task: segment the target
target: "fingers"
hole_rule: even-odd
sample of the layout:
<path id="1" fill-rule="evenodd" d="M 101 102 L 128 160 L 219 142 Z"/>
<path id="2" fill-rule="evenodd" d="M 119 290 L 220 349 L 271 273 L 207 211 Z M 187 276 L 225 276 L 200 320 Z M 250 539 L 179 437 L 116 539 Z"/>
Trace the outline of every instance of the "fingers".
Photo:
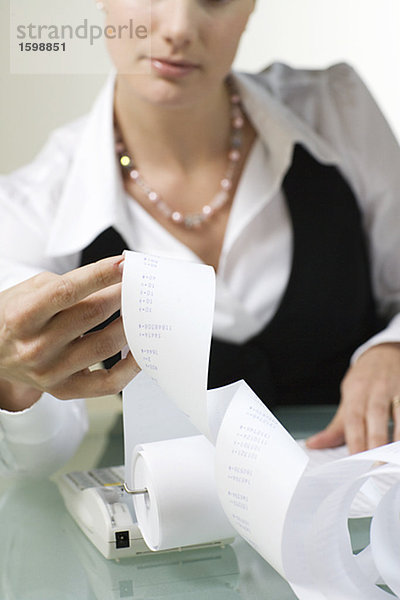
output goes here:
<path id="1" fill-rule="evenodd" d="M 367 394 L 358 397 L 352 396 L 342 396 L 341 404 L 335 416 L 329 425 L 322 431 L 309 438 L 306 443 L 308 448 L 312 449 L 333 448 L 346 443 L 351 454 L 360 452 L 386 444 L 389 440 L 389 424 L 391 405 L 388 395 L 380 395 L 376 393 L 369 398 Z M 394 441 L 400 440 L 400 405 L 393 409 L 394 428 L 393 437 Z"/>
<path id="2" fill-rule="evenodd" d="M 390 441 L 389 430 L 391 411 L 394 419 L 394 440 L 400 440 L 400 397 L 399 402 L 393 401 L 400 392 L 400 343 L 383 343 L 366 350 L 349 369 L 341 384 L 341 398 L 339 410 L 342 415 L 345 439 L 351 453 L 359 452 L 385 444 Z"/>
<path id="3" fill-rule="evenodd" d="M 72 376 L 120 352 L 126 346 L 126 341 L 121 316 L 102 330 L 81 336 L 66 346 L 61 348 L 58 353 L 53 353 L 52 358 L 46 357 L 41 361 L 39 360 L 32 370 L 33 380 L 35 384 L 45 391 L 50 391 L 64 382 Z"/>
<path id="4" fill-rule="evenodd" d="M 308 448 L 313 449 L 333 448 L 346 443 L 351 454 L 360 452 L 388 443 L 388 425 L 390 414 L 390 403 L 386 394 L 369 391 L 357 386 L 348 386 L 342 394 L 341 403 L 335 416 L 325 429 L 309 438 L 306 443 Z M 400 438 L 400 408 L 398 408 L 397 420 L 395 422 L 395 431 Z"/>
<path id="5" fill-rule="evenodd" d="M 389 424 L 391 409 L 391 399 L 387 394 L 379 395 L 375 393 L 374 397 L 370 399 L 367 405 L 366 424 L 366 432 L 365 449 L 377 447 L 388 443 L 389 439 Z"/>
<path id="6" fill-rule="evenodd" d="M 343 423 L 342 411 L 339 409 L 335 416 L 326 428 L 306 440 L 306 444 L 308 448 L 313 449 L 331 448 L 340 446 L 345 443 L 344 422 Z"/>
<path id="7" fill-rule="evenodd" d="M 61 276 L 47 273 L 43 273 L 32 279 L 30 284 L 32 288 L 31 297 L 25 298 L 25 302 L 29 307 L 29 301 L 32 300 L 29 316 L 31 328 L 37 328 L 42 326 L 57 313 L 71 307 L 90 295 L 109 286 L 120 282 L 122 278 L 123 262 L 124 258 L 120 256 L 106 259 L 74 270 Z"/>
<path id="8" fill-rule="evenodd" d="M 102 369 L 91 371 L 86 369 L 69 377 L 63 384 L 52 389 L 50 393 L 63 400 L 75 398 L 96 397 L 118 393 L 139 373 L 140 369 L 130 352 L 126 358 L 121 360 L 109 370 Z"/>
<path id="9" fill-rule="evenodd" d="M 388 442 L 388 428 L 390 405 L 386 395 L 382 395 L 375 392 L 363 389 L 356 389 L 349 387 L 342 396 L 341 405 L 340 409 L 343 416 L 343 443 L 346 443 L 351 454 L 362 452 L 370 448 L 373 448 Z"/>
<path id="10" fill-rule="evenodd" d="M 89 366 L 96 364 L 120 352 L 126 345 L 126 341 L 121 316 L 105 328 L 99 331 L 87 334 L 72 342 L 51 362 L 37 363 L 31 370 L 27 383 L 35 389 L 47 392 L 61 399 L 96 397 L 120 392 L 140 369 L 130 353 L 126 358 L 120 361 L 111 370 L 90 371 Z"/>
<path id="11" fill-rule="evenodd" d="M 4 372 L 7 379 L 24 383 L 34 390 L 46 391 L 62 398 L 99 396 L 120 391 L 139 369 L 131 354 L 109 371 L 91 372 L 89 367 L 119 352 L 126 344 L 121 318 L 116 320 L 103 330 L 89 334 L 87 332 L 107 319 L 120 308 L 121 284 L 124 256 L 118 256 L 103 260 L 60 276 L 45 272 L 3 292 L 0 307 L 0 321 L 2 325 L 2 344 L 0 348 L 0 372 Z"/>
<path id="12" fill-rule="evenodd" d="M 121 351 L 127 343 L 124 331 L 121 316 L 102 330 L 88 334 L 83 336 L 68 347 L 63 355 L 60 359 L 59 363 L 63 370 L 67 371 L 67 376 L 79 372 L 87 367 L 103 361 Z"/>
<path id="13" fill-rule="evenodd" d="M 391 392 L 378 384 L 370 384 L 367 388 L 361 389 L 355 394 L 350 388 L 342 398 L 344 406 L 345 420 L 345 434 L 346 440 L 350 453 L 357 453 L 389 443 L 389 427 L 391 408 Z"/>
<path id="14" fill-rule="evenodd" d="M 364 451 L 368 449 L 368 433 L 366 427 L 366 423 L 364 418 L 364 414 L 362 414 L 358 411 L 349 411 L 347 417 L 345 424 L 345 438 L 350 454 L 352 454 Z"/>
<path id="15" fill-rule="evenodd" d="M 47 328 L 47 332 L 52 341 L 53 348 L 58 345 L 67 343 L 87 332 L 105 321 L 113 314 L 120 309 L 121 297 L 121 284 L 116 284 L 98 292 L 92 294 L 78 303 L 74 306 L 59 313 L 53 317 Z"/>

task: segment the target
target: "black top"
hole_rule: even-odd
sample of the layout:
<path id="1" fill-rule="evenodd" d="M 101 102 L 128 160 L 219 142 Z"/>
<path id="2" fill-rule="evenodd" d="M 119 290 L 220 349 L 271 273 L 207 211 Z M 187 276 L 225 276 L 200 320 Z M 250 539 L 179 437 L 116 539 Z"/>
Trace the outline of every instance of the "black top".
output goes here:
<path id="1" fill-rule="evenodd" d="M 209 372 L 209 388 L 217 387 L 243 378 L 269 407 L 280 404 L 338 403 L 340 383 L 348 367 L 350 358 L 355 349 L 383 327 L 377 318 L 371 283 L 368 255 L 358 204 L 350 187 L 336 167 L 321 165 L 303 146 L 295 145 L 292 164 L 283 180 L 283 189 L 292 223 L 293 235 L 293 254 L 290 278 L 276 314 L 260 333 L 244 344 L 234 344 L 212 338 Z M 127 246 L 119 234 L 112 227 L 98 236 L 82 253 L 81 265 L 106 257 L 120 254 Z"/>

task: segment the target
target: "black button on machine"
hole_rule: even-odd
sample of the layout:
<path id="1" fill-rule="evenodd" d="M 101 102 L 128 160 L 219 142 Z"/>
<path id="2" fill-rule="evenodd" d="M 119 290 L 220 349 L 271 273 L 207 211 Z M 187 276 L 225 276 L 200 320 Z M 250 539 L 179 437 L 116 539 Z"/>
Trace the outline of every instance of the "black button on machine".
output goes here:
<path id="1" fill-rule="evenodd" d="M 130 546 L 129 535 L 129 531 L 117 531 L 119 532 L 115 532 L 116 548 L 118 549 L 122 548 L 126 548 Z"/>

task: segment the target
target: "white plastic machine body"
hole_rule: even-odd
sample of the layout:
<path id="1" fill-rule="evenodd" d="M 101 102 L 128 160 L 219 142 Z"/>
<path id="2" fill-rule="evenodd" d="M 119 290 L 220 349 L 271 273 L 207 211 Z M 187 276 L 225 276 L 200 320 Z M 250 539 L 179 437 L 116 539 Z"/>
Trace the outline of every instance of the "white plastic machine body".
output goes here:
<path id="1" fill-rule="evenodd" d="M 150 552 L 141 535 L 137 523 L 132 501 L 124 491 L 121 484 L 124 477 L 124 466 L 111 468 L 95 469 L 90 471 L 69 473 L 62 476 L 57 483 L 67 509 L 75 521 L 90 540 L 106 558 L 114 558 L 127 557 Z"/>
<path id="2" fill-rule="evenodd" d="M 61 476 L 57 483 L 67 509 L 72 517 L 88 538 L 106 559 L 115 559 L 153 553 L 145 543 L 139 529 L 131 497 L 123 490 L 124 472 L 124 466 L 95 469 L 88 471 L 67 473 Z M 212 547 L 220 547 L 230 543 L 233 539 L 216 541 L 196 546 L 185 547 L 185 549 Z M 166 552 L 181 550 L 183 548 L 174 548 Z"/>

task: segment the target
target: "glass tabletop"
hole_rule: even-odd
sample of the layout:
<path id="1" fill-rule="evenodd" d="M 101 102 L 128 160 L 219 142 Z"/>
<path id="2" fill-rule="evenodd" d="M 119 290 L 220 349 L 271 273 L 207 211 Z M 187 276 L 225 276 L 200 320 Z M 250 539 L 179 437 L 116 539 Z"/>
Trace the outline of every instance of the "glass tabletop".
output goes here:
<path id="1" fill-rule="evenodd" d="M 288 584 L 246 543 L 239 538 L 226 547 L 153 554 L 139 557 L 115 560 L 106 560 L 80 530 L 66 510 L 56 483 L 57 477 L 63 472 L 123 464 L 123 442 L 120 400 L 115 399 L 114 403 L 105 403 L 88 410 L 91 424 L 89 433 L 74 459 L 59 473 L 47 480 L 13 483 L 0 482 L 0 599 L 5 600 L 105 600 L 123 599 L 146 600 L 160 598 L 171 600 L 182 598 L 189 600 L 254 600 L 267 599 L 291 600 L 295 597 Z M 288 407 L 277 410 L 276 415 L 295 437 L 303 438 L 324 426 L 334 413 L 334 407 Z M 353 547 L 360 549 L 368 542 L 368 524 L 359 519 L 352 527 Z"/>

